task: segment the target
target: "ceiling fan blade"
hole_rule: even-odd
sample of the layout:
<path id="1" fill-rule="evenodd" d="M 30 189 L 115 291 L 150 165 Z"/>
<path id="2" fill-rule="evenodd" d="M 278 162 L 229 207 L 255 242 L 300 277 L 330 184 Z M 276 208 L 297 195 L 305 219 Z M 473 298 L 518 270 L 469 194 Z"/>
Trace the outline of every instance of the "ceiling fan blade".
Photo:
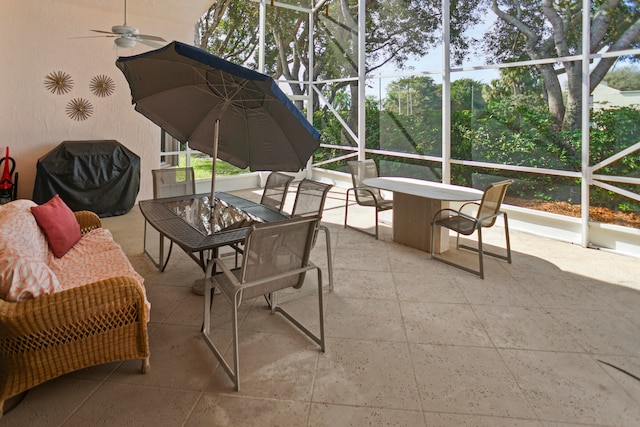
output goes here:
<path id="1" fill-rule="evenodd" d="M 155 49 L 160 48 L 164 46 L 164 44 L 155 41 L 143 39 L 138 39 L 137 41 L 140 43 L 153 48 Z"/>
<path id="2" fill-rule="evenodd" d="M 157 36 L 141 34 L 137 34 L 136 37 L 142 40 L 156 41 L 159 42 L 166 42 L 166 40 L 161 37 Z"/>
<path id="3" fill-rule="evenodd" d="M 85 36 L 69 37 L 69 39 L 75 39 L 92 38 L 111 38 L 118 37 L 115 35 L 96 35 L 94 36 Z"/>
<path id="4" fill-rule="evenodd" d="M 112 34 L 110 35 L 117 34 L 110 31 L 96 30 L 92 29 L 89 31 L 105 34 Z"/>

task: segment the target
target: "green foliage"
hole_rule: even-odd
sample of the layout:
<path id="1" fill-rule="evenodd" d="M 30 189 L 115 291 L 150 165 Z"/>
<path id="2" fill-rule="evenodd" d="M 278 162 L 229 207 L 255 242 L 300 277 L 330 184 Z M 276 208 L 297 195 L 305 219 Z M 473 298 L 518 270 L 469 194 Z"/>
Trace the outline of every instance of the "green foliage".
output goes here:
<path id="1" fill-rule="evenodd" d="M 611 87 L 623 91 L 631 91 L 640 90 L 640 68 L 636 67 L 626 66 L 609 71 L 603 80 Z"/>
<path id="2" fill-rule="evenodd" d="M 483 96 L 483 89 L 486 85 L 480 82 L 467 78 L 454 81 L 451 84 L 451 111 L 476 110 L 483 110 L 486 106 Z"/>
<path id="3" fill-rule="evenodd" d="M 212 160 L 210 156 L 205 155 L 191 154 L 190 166 L 194 168 L 195 179 L 210 179 L 212 176 Z M 241 169 L 226 162 L 217 159 L 216 168 L 216 176 L 225 176 L 236 175 L 248 172 L 248 169 Z M 180 155 L 178 167 L 186 167 L 186 155 Z"/>
<path id="4" fill-rule="evenodd" d="M 452 158 L 457 159 L 545 169 L 581 171 L 581 132 L 573 130 L 560 131 L 554 126 L 553 119 L 546 106 L 535 94 L 522 94 L 514 97 L 507 97 L 487 103 L 486 108 L 477 110 L 453 110 L 451 120 Z M 367 148 L 388 150 L 402 153 L 439 156 L 441 152 L 441 133 L 442 114 L 439 108 L 421 109 L 421 115 L 398 114 L 392 108 L 380 110 L 374 100 L 367 100 Z M 477 177 L 490 175 L 516 178 L 511 193 L 525 199 L 552 200 L 580 204 L 580 179 L 516 172 L 493 171 L 465 166 L 452 165 L 452 182 L 470 186 L 482 186 Z M 629 107 L 617 107 L 592 112 L 590 139 L 591 165 L 596 164 L 640 141 L 640 109 Z M 436 179 L 440 177 L 439 165 L 424 161 L 379 157 L 395 175 L 425 177 L 424 172 Z M 340 124 L 331 113 L 316 111 L 314 124 L 322 133 L 324 143 L 356 146 L 341 130 Z M 640 203 L 593 186 L 590 203 L 595 206 L 602 206 L 613 210 L 640 211 Z M 640 152 L 635 152 L 595 172 L 604 175 L 640 177 Z M 314 158 L 317 162 L 346 154 L 341 150 L 323 150 Z M 344 170 L 344 165 L 337 161 L 324 167 Z M 617 185 L 637 193 L 637 185 Z M 345 109 L 340 112 L 344 119 L 349 112 Z M 415 175 L 414 170 L 424 170 L 423 175 Z"/>

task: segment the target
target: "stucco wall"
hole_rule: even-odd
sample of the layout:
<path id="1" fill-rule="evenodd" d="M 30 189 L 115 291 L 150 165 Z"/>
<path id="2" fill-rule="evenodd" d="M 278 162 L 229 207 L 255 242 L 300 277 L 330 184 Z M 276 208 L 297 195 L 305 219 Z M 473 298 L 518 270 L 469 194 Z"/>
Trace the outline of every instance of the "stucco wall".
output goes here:
<path id="1" fill-rule="evenodd" d="M 152 197 L 151 169 L 159 166 L 160 129 L 133 109 L 129 87 L 123 75 L 115 66 L 116 57 L 138 54 L 153 48 L 140 44 L 131 49 L 115 49 L 112 38 L 73 38 L 94 35 L 89 29 L 109 30 L 114 25 L 122 25 L 124 20 L 124 3 L 120 1 L 70 0 L 1 0 L 0 5 L 0 68 L 2 72 L 0 82 L 0 126 L 3 136 L 0 142 L 0 154 L 4 157 L 5 146 L 9 146 L 11 155 L 16 161 L 19 174 L 19 198 L 32 198 L 37 159 L 64 140 L 91 140 L 116 139 L 141 157 L 141 187 L 138 200 Z M 139 0 L 129 3 L 127 24 L 138 28 L 141 33 L 159 35 L 168 41 L 178 40 L 192 45 L 195 23 L 208 6 L 210 0 L 202 1 L 176 2 L 168 0 Z M 44 85 L 46 75 L 58 71 L 66 72 L 73 80 L 73 87 L 69 93 L 57 95 L 48 91 Z M 84 98 L 93 105 L 93 114 L 84 121 L 72 120 L 64 109 L 73 98 Z M 115 82 L 115 91 L 110 97 L 99 97 L 93 94 L 89 87 L 92 77 L 105 74 Z M 190 7 L 177 7 L 186 4 Z"/>

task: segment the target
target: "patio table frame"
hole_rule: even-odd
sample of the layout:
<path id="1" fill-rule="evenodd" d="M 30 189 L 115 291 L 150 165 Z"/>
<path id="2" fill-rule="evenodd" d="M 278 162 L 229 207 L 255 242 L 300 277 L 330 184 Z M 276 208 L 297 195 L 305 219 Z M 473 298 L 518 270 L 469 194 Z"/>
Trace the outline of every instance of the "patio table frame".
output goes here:
<path id="1" fill-rule="evenodd" d="M 204 253 L 212 249 L 215 257 L 219 248 L 226 246 L 236 247 L 245 240 L 249 227 L 238 228 L 206 234 L 196 228 L 169 208 L 167 203 L 186 201 L 200 198 L 209 197 L 209 192 L 200 194 L 139 201 L 140 212 L 151 226 L 177 245 L 199 265 L 205 272 L 208 260 L 204 258 Z M 217 192 L 214 197 L 240 210 L 250 214 L 265 222 L 273 222 L 287 219 L 287 216 L 258 203 L 230 194 L 222 192 Z"/>

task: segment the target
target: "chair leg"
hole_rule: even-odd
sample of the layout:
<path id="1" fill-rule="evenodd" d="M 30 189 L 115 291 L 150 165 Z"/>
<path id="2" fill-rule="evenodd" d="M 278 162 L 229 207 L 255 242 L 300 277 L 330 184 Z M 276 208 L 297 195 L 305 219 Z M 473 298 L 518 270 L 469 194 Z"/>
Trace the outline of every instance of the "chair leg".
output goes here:
<path id="1" fill-rule="evenodd" d="M 507 254 L 507 260 L 510 265 L 512 262 L 511 254 L 510 241 L 509 231 L 508 224 L 507 213 L 503 211 L 503 217 L 505 233 L 506 244 Z"/>
<path id="2" fill-rule="evenodd" d="M 377 240 L 379 235 L 378 230 L 379 216 L 379 212 L 377 206 L 375 208 L 375 237 Z"/>
<path id="3" fill-rule="evenodd" d="M 346 196 L 345 213 L 344 228 L 349 228 L 363 233 L 376 238 L 377 240 L 378 238 L 378 211 L 376 207 L 376 214 L 375 233 L 372 233 L 356 227 L 355 226 L 351 226 L 347 224 L 347 220 L 349 200 L 349 191 L 353 190 L 353 188 L 351 188 L 347 190 Z"/>
<path id="4" fill-rule="evenodd" d="M 324 353 L 325 349 L 324 320 L 323 294 L 322 273 L 319 268 L 315 267 L 317 272 L 318 290 L 320 317 L 320 332 L 319 336 L 314 333 L 301 323 L 282 307 L 274 305 L 276 311 L 281 314 L 300 330 L 321 347 L 321 349 Z"/>
<path id="5" fill-rule="evenodd" d="M 471 268 L 465 266 L 448 260 L 434 254 L 433 249 L 431 252 L 431 259 L 457 268 L 476 275 L 483 279 L 482 250 L 482 244 L 481 235 L 480 233 L 478 238 L 479 246 L 479 260 L 480 266 L 479 270 L 475 270 Z M 435 221 L 430 225 L 432 225 L 431 248 L 435 248 L 435 241 L 436 231 L 440 226 L 437 225 Z M 461 248 L 467 248 L 472 250 L 477 251 L 476 249 L 464 246 L 465 245 L 458 245 L 459 239 L 459 234 L 458 232 L 456 243 L 456 249 Z"/>
<path id="6" fill-rule="evenodd" d="M 344 224 L 344 228 L 347 228 L 347 218 L 348 214 L 349 198 L 349 193 L 350 189 L 347 189 L 346 196 L 345 211 Z"/>
<path id="7" fill-rule="evenodd" d="M 141 373 L 145 374 L 149 372 L 150 370 L 150 359 L 151 358 L 147 357 L 143 359 L 142 364 Z"/>
<path id="8" fill-rule="evenodd" d="M 327 265 L 329 285 L 329 290 L 332 291 L 334 290 L 333 275 L 332 260 L 331 251 L 330 234 L 329 230 L 326 226 L 322 225 L 318 225 L 318 230 L 323 230 L 325 233 L 326 244 L 327 260 Z"/>
<path id="9" fill-rule="evenodd" d="M 235 385 L 235 390 L 239 391 L 240 386 L 239 369 L 239 355 L 238 332 L 238 305 L 237 300 L 238 296 L 236 293 L 233 303 L 232 317 L 233 337 L 234 368 L 235 376 L 234 374 L 233 378 Z"/>
<path id="10" fill-rule="evenodd" d="M 482 229 L 481 227 L 477 229 L 478 235 L 478 244 L 479 266 L 479 277 L 484 280 L 483 261 L 483 250 L 482 233 Z"/>
<path id="11" fill-rule="evenodd" d="M 237 305 L 234 300 L 238 298 L 237 295 L 232 302 L 234 306 L 232 310 L 232 320 L 234 331 L 234 369 L 231 368 L 220 351 L 213 342 L 210 333 L 211 311 L 212 299 L 213 295 L 212 280 L 211 280 L 214 262 L 210 261 L 206 267 L 205 276 L 204 303 L 204 320 L 202 330 L 202 334 L 205 341 L 216 357 L 235 385 L 235 389 L 239 391 L 239 378 L 238 371 L 239 367 L 238 346 L 237 317 Z"/>

